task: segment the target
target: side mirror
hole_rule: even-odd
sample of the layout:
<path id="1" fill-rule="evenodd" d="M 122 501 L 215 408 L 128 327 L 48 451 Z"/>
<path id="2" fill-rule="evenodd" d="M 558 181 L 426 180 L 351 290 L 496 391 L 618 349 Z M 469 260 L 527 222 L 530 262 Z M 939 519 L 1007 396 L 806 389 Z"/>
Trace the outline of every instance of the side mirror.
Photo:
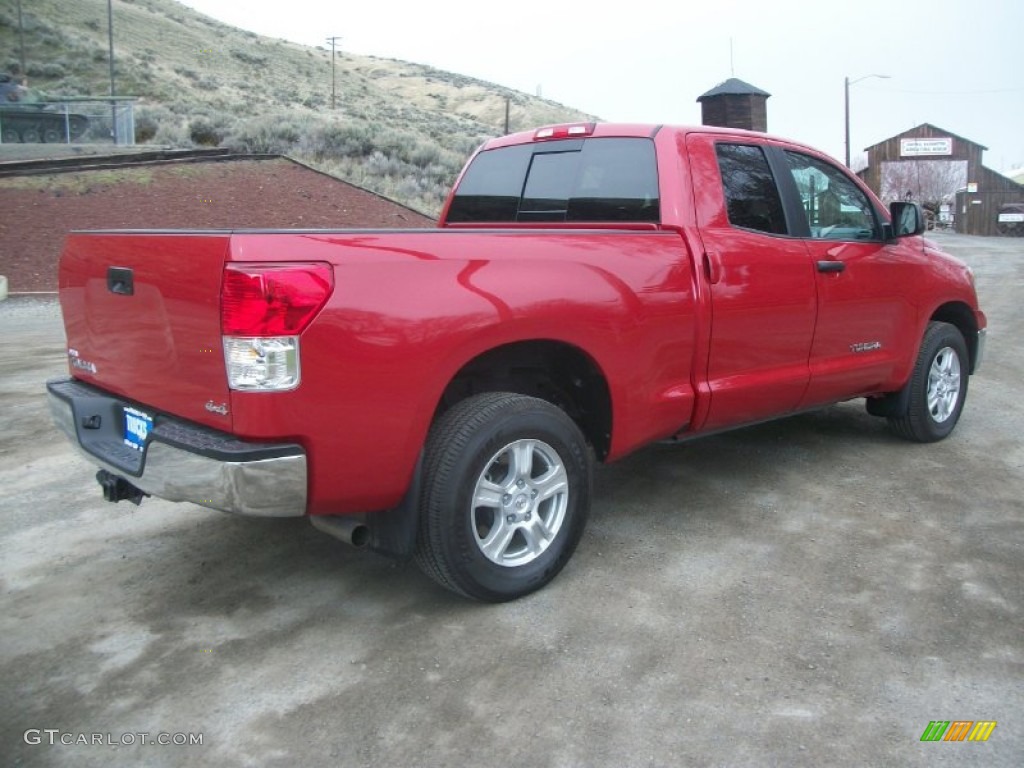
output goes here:
<path id="1" fill-rule="evenodd" d="M 892 234 L 896 238 L 919 235 L 925 231 L 925 218 L 923 210 L 919 204 L 911 202 L 898 201 L 890 204 L 889 208 L 892 222 Z"/>

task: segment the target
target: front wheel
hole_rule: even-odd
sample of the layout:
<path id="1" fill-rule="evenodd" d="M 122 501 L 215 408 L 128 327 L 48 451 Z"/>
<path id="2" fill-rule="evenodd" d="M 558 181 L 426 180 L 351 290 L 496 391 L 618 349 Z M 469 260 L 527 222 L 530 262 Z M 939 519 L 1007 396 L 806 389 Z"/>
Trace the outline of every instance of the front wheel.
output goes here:
<path id="1" fill-rule="evenodd" d="M 932 322 L 927 328 L 909 384 L 908 410 L 902 415 L 890 417 L 889 422 L 895 432 L 902 437 L 918 442 L 935 442 L 948 436 L 957 424 L 967 395 L 969 364 L 968 352 L 963 336 L 956 327 L 948 323 Z"/>
<path id="2" fill-rule="evenodd" d="M 589 449 L 579 427 L 560 409 L 543 400 L 511 393 L 489 393 L 467 398 L 440 417 L 431 430 L 426 447 L 416 560 L 423 571 L 444 587 L 470 598 L 491 602 L 511 600 L 537 590 L 556 576 L 569 560 L 583 532 L 590 505 L 592 469 Z"/>

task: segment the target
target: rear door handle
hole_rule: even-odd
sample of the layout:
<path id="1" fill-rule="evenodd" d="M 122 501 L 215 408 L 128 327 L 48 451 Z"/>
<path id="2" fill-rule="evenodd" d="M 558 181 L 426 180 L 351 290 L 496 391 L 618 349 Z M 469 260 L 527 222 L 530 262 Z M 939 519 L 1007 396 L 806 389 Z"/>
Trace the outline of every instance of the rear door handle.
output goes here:
<path id="1" fill-rule="evenodd" d="M 706 251 L 703 255 L 703 263 L 705 272 L 707 279 L 710 284 L 717 284 L 721 277 L 721 267 L 719 259 L 717 255 L 714 251 Z"/>
<path id="2" fill-rule="evenodd" d="M 824 273 L 839 273 L 845 271 L 845 262 L 836 260 L 819 260 L 817 263 L 817 271 Z"/>
<path id="3" fill-rule="evenodd" d="M 134 294 L 134 289 L 133 270 L 129 268 L 110 266 L 107 271 L 107 283 L 108 289 L 111 293 L 130 296 Z"/>

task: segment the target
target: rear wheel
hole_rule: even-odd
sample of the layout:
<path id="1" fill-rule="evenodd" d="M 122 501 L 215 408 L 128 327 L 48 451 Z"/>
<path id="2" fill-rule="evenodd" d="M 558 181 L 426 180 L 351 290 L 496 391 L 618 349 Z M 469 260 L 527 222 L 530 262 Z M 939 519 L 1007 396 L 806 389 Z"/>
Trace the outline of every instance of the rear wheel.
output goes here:
<path id="1" fill-rule="evenodd" d="M 541 588 L 558 574 L 572 555 L 583 531 L 590 504 L 591 464 L 589 449 L 579 428 L 564 412 L 544 400 L 510 393 L 489 393 L 465 399 L 440 417 L 431 430 L 425 454 L 424 481 L 416 559 L 422 570 L 441 585 L 464 596 L 491 602 L 511 600 Z"/>
<path id="2" fill-rule="evenodd" d="M 904 414 L 888 418 L 890 425 L 901 437 L 918 442 L 934 442 L 947 437 L 957 424 L 967 395 L 969 364 L 968 352 L 963 336 L 956 327 L 948 323 L 932 322 L 927 328 L 909 385 L 908 407 Z"/>

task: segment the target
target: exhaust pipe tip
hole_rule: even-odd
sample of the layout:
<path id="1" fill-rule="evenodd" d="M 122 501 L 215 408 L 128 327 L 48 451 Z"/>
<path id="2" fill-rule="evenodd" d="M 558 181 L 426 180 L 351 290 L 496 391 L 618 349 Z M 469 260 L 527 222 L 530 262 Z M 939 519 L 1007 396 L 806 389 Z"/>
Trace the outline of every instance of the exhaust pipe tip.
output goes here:
<path id="1" fill-rule="evenodd" d="M 313 527 L 338 539 L 345 543 L 358 549 L 366 547 L 370 542 L 370 530 L 361 517 L 357 516 L 311 516 L 310 521 Z"/>

